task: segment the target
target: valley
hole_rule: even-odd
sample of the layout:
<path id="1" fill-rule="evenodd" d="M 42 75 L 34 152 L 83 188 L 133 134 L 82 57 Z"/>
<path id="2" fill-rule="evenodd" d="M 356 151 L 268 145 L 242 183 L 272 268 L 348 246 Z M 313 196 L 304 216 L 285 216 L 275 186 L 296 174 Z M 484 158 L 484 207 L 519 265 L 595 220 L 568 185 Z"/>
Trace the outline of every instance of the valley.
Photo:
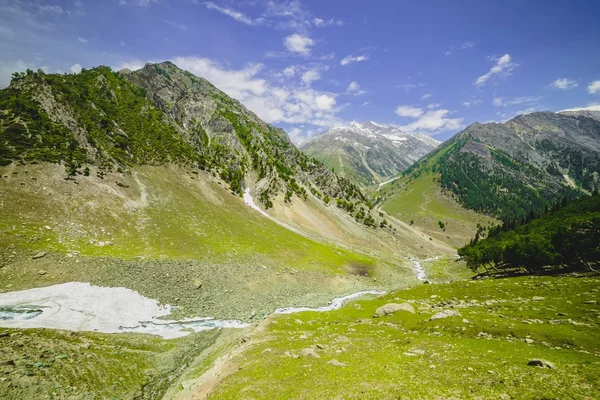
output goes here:
<path id="1" fill-rule="evenodd" d="M 573 398 L 590 399 L 599 396 L 598 288 L 596 235 L 600 127 L 596 112 L 534 113 L 519 116 L 504 123 L 472 124 L 442 144 L 428 136 L 370 122 L 329 129 L 297 148 L 284 130 L 273 126 L 207 81 L 167 61 L 116 72 L 105 66 L 65 75 L 29 71 L 16 76 L 0 95 L 0 398 L 115 398 L 140 399 L 261 398 Z M 576 254 L 566 261 L 555 255 L 547 269 L 532 269 L 543 245 L 557 240 L 544 223 L 568 212 L 564 235 L 591 238 L 581 247 L 560 242 Z M 522 260 L 501 271 L 514 252 Z"/>

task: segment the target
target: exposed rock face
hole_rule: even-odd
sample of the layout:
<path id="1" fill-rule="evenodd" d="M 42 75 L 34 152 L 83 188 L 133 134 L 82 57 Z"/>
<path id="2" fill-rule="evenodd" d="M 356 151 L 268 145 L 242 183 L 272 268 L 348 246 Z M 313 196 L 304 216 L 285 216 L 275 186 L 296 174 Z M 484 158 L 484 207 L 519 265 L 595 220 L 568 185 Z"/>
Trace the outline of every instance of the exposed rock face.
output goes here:
<path id="1" fill-rule="evenodd" d="M 241 175 L 248 181 L 248 172 L 254 173 L 259 201 L 268 206 L 269 196 L 284 192 L 291 196 L 295 194 L 302 197 L 310 193 L 320 198 L 335 197 L 360 199 L 362 195 L 347 182 L 341 182 L 330 169 L 304 155 L 292 143 L 285 131 L 265 123 L 240 103 L 219 90 L 206 80 L 181 69 L 169 62 L 157 64 L 147 64 L 144 68 L 126 75 L 126 79 L 145 89 L 147 98 L 165 113 L 169 120 L 176 125 L 183 138 L 207 159 L 209 164 L 219 165 L 225 174 Z"/>
<path id="2" fill-rule="evenodd" d="M 425 135 L 405 133 L 396 128 L 377 124 L 372 122 L 350 124 L 346 127 L 331 129 L 321 134 L 315 136 L 299 147 L 308 155 L 325 163 L 328 167 L 332 167 L 343 176 L 354 179 L 365 186 L 380 183 L 396 176 L 422 157 L 436 148 L 441 143 Z"/>

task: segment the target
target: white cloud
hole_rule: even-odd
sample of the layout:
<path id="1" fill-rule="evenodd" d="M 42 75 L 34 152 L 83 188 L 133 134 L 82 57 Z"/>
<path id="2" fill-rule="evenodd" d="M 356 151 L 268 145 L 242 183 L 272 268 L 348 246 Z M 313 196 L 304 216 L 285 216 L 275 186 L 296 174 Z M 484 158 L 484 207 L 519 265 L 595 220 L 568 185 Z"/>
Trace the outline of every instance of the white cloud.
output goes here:
<path id="1" fill-rule="evenodd" d="M 343 66 L 347 65 L 352 63 L 365 61 L 369 59 L 369 55 L 351 56 L 349 55 L 341 60 L 340 63 Z"/>
<path id="2" fill-rule="evenodd" d="M 438 108 L 442 105 L 439 103 L 434 103 L 427 105 L 428 110 L 429 109 L 433 109 Z"/>
<path id="3" fill-rule="evenodd" d="M 469 49 L 473 47 L 474 47 L 475 43 L 471 41 L 467 41 L 457 45 L 451 45 L 444 53 L 445 56 L 448 56 L 452 54 L 454 50 L 462 50 Z"/>
<path id="4" fill-rule="evenodd" d="M 316 104 L 319 109 L 324 111 L 328 111 L 332 110 L 336 103 L 336 101 L 334 97 L 329 95 L 324 94 L 316 97 Z"/>
<path id="5" fill-rule="evenodd" d="M 79 64 L 75 64 L 70 67 L 70 69 L 71 73 L 76 74 L 80 73 L 82 70 L 82 66 Z"/>
<path id="6" fill-rule="evenodd" d="M 600 80 L 595 80 L 597 81 L 590 82 L 590 83 L 587 87 L 588 92 L 591 94 L 596 94 L 600 92 Z"/>
<path id="7" fill-rule="evenodd" d="M 411 106 L 398 106 L 395 111 L 396 114 L 402 117 L 418 118 L 420 116 L 425 112 L 420 108 Z"/>
<path id="8" fill-rule="evenodd" d="M 338 20 L 333 18 L 326 20 L 319 18 L 314 18 L 313 22 L 316 27 L 320 27 L 321 28 L 331 26 L 342 26 L 345 24 L 342 20 Z"/>
<path id="9" fill-rule="evenodd" d="M 357 96 L 359 96 L 366 93 L 366 91 L 360 89 L 360 86 L 358 82 L 354 81 L 352 81 L 346 90 L 346 94 Z"/>
<path id="10" fill-rule="evenodd" d="M 431 97 L 433 95 L 428 93 L 426 94 L 425 94 L 421 96 L 421 100 L 425 100 Z"/>
<path id="11" fill-rule="evenodd" d="M 360 89 L 360 85 L 355 81 L 354 81 L 350 83 L 347 89 L 347 91 L 351 92 L 355 91 L 358 91 Z"/>
<path id="12" fill-rule="evenodd" d="M 363 103 L 362 102 L 361 106 L 366 106 L 372 103 L 370 102 L 372 101 L 367 101 Z"/>
<path id="13" fill-rule="evenodd" d="M 529 96 L 525 96 L 521 97 L 516 97 L 512 99 L 508 100 L 504 100 L 504 98 L 497 97 L 493 99 L 493 105 L 499 107 L 504 107 L 522 104 L 531 104 L 536 103 L 542 99 L 542 96 L 535 97 Z"/>
<path id="14" fill-rule="evenodd" d="M 264 67 L 260 64 L 249 64 L 241 69 L 228 69 L 211 59 L 192 57 L 177 57 L 170 60 L 180 67 L 206 79 L 232 97 L 238 100 L 248 108 L 257 114 L 264 122 L 297 125 L 302 124 L 327 128 L 344 124 L 337 115 L 340 109 L 336 104 L 336 94 L 313 89 L 303 84 L 295 83 L 286 80 L 284 84 L 277 83 L 279 78 L 270 81 L 262 77 Z M 139 63 L 134 60 L 133 65 Z"/>
<path id="15" fill-rule="evenodd" d="M 132 60 L 125 62 L 122 63 L 114 67 L 113 69 L 118 71 L 124 69 L 128 69 L 133 71 L 138 70 L 144 67 L 145 63 L 143 61 L 139 60 L 135 59 L 137 60 Z"/>
<path id="16" fill-rule="evenodd" d="M 292 65 L 287 67 L 282 71 L 283 75 L 289 78 L 295 76 L 296 72 L 296 67 Z"/>
<path id="17" fill-rule="evenodd" d="M 250 26 L 254 26 L 264 24 L 267 22 L 264 18 L 253 19 L 238 11 L 233 9 L 219 6 L 212 2 L 205 2 L 204 4 L 207 9 L 214 10 L 235 20 Z"/>
<path id="18" fill-rule="evenodd" d="M 179 24 L 175 22 L 168 20 L 163 20 L 164 23 L 174 28 L 179 29 L 183 31 L 187 31 L 187 26 L 183 24 Z"/>
<path id="19" fill-rule="evenodd" d="M 561 110 L 558 112 L 577 111 L 600 111 L 600 103 L 591 103 L 593 104 L 589 104 L 586 106 L 576 107 L 568 109 Z"/>
<path id="20" fill-rule="evenodd" d="M 308 37 L 296 33 L 292 35 L 288 36 L 284 39 L 284 44 L 287 49 L 292 52 L 298 53 L 304 55 L 308 55 L 311 50 L 311 46 L 314 46 L 314 41 Z"/>
<path id="21" fill-rule="evenodd" d="M 464 118 L 447 118 L 452 113 L 448 110 L 444 109 L 438 109 L 436 110 L 430 110 L 423 114 L 419 114 L 419 116 L 413 123 L 399 127 L 400 129 L 409 132 L 427 131 L 431 133 L 461 129 Z"/>
<path id="22" fill-rule="evenodd" d="M 509 54 L 505 54 L 505 55 L 495 60 L 497 64 L 491 68 L 489 72 L 481 76 L 476 79 L 475 84 L 480 87 L 484 85 L 491 79 L 496 79 L 507 76 L 511 75 L 512 71 L 520 65 L 516 64 L 511 61 L 511 57 Z"/>
<path id="23" fill-rule="evenodd" d="M 319 80 L 321 76 L 318 70 L 314 69 L 305 72 L 301 75 L 301 79 L 304 84 L 309 85 L 314 81 Z"/>
<path id="24" fill-rule="evenodd" d="M 477 98 L 473 98 L 468 101 L 466 101 L 462 103 L 465 107 L 469 108 L 478 104 L 481 103 L 481 100 Z"/>
<path id="25" fill-rule="evenodd" d="M 88 43 L 88 40 L 82 37 L 78 37 L 77 40 L 81 43 Z"/>
<path id="26" fill-rule="evenodd" d="M 567 78 L 559 78 L 550 84 L 553 88 L 564 90 L 566 90 L 574 88 L 578 86 L 578 83 L 574 80 L 570 80 Z"/>
<path id="27" fill-rule="evenodd" d="M 8 86 L 11 80 L 12 73 L 17 72 L 23 72 L 28 69 L 34 69 L 34 66 L 21 60 L 16 60 L 18 61 L 10 62 L 0 61 L 0 88 L 4 88 Z"/>
<path id="28" fill-rule="evenodd" d="M 63 8 L 59 5 L 38 5 L 38 8 L 41 12 L 45 12 L 53 14 L 60 15 L 64 13 L 64 12 Z"/>
<path id="29" fill-rule="evenodd" d="M 157 0 L 119 0 L 119 4 L 122 5 L 134 5 L 141 6 L 145 7 L 152 3 L 156 3 L 159 1 Z"/>

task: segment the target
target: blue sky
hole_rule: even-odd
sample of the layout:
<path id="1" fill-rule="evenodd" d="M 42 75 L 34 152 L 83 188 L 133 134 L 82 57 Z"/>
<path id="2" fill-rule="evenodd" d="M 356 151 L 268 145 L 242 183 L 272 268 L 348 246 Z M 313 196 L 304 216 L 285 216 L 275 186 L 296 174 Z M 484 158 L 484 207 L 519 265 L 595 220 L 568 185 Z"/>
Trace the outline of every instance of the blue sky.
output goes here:
<path id="1" fill-rule="evenodd" d="M 8 85 L 11 71 L 42 68 L 48 72 L 73 72 L 99 65 L 139 68 L 146 62 L 170 61 L 208 80 L 240 101 L 266 121 L 286 129 L 296 143 L 327 128 L 355 121 L 371 120 L 446 139 L 472 122 L 503 121 L 518 113 L 539 110 L 554 111 L 600 104 L 600 1 L 354 1 L 350 0 L 308 1 L 249 0 L 245 1 L 160 0 L 0 0 L 0 88 Z"/>

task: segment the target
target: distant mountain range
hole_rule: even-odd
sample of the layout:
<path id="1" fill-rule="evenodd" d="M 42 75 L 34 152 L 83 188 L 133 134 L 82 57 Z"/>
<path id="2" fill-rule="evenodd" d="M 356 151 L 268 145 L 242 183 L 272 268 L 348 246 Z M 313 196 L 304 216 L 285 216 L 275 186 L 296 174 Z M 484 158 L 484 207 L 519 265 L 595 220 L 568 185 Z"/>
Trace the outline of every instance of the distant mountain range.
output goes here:
<path id="1" fill-rule="evenodd" d="M 380 183 L 396 176 L 422 157 L 436 148 L 440 142 L 426 135 L 406 133 L 395 127 L 381 125 L 370 121 L 362 123 L 353 123 L 349 126 L 334 128 L 313 137 L 299 147 L 304 153 L 321 161 L 341 175 L 350 179 L 364 187 Z"/>

